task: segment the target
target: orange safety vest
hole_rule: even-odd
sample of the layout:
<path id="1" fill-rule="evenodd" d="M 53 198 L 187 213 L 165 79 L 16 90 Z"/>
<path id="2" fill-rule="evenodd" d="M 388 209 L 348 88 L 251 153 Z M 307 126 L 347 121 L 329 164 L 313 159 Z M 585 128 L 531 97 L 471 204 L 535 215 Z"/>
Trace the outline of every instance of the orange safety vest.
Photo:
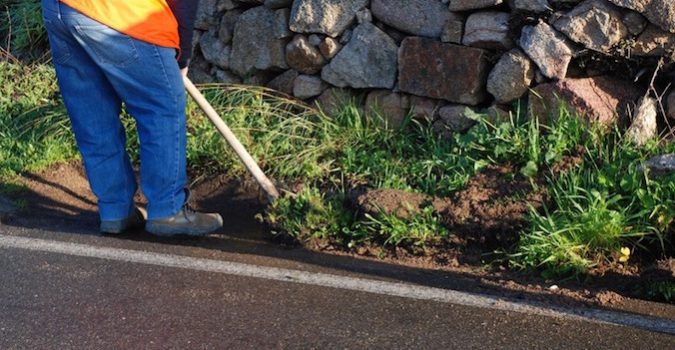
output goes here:
<path id="1" fill-rule="evenodd" d="M 89 17 L 131 37 L 160 46 L 167 47 L 179 48 L 178 23 L 166 1 L 167 0 L 60 0 L 64 3 Z"/>

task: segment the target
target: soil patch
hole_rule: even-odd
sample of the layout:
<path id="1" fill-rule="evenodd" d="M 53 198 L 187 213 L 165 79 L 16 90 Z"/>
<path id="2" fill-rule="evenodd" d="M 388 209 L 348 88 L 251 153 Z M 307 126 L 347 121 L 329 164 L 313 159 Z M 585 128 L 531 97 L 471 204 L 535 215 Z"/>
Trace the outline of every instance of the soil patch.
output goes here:
<path id="1" fill-rule="evenodd" d="M 64 226 L 80 228 L 84 232 L 97 231 L 99 220 L 95 196 L 91 191 L 83 168 L 80 161 L 55 165 L 41 172 L 24 174 L 19 180 L 27 189 L 8 196 L 10 200 L 21 204 L 16 214 L 11 218 L 12 224 L 29 227 L 37 227 L 45 229 L 59 228 Z M 221 213 L 226 224 L 221 233 L 236 237 L 257 238 L 267 237 L 264 226 L 255 219 L 255 215 L 265 209 L 264 205 L 259 199 L 259 192 L 253 189 L 252 184 L 244 181 L 233 179 L 225 175 L 221 175 L 199 180 L 190 185 L 191 190 L 190 203 L 197 210 Z M 143 207 L 148 203 L 140 192 L 135 197 L 136 204 Z"/>
<path id="2" fill-rule="evenodd" d="M 537 180 L 530 180 L 521 175 L 511 166 L 490 166 L 472 178 L 463 190 L 458 191 L 450 197 L 442 198 L 399 190 L 383 189 L 368 190 L 359 188 L 351 197 L 353 203 L 361 212 L 376 216 L 382 213 L 392 214 L 404 219 L 420 213 L 424 208 L 432 206 L 441 218 L 441 222 L 469 244 L 476 243 L 487 249 L 511 244 L 516 241 L 518 232 L 523 228 L 525 216 L 532 206 L 536 209 L 541 208 L 547 198 L 541 186 L 537 186 Z"/>

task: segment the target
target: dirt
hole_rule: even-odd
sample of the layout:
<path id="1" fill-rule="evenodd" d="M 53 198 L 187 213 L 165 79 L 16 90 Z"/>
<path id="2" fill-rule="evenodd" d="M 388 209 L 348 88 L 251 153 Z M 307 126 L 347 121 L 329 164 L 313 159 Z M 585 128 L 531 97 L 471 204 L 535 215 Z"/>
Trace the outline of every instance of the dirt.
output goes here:
<path id="1" fill-rule="evenodd" d="M 369 190 L 359 189 L 356 194 L 351 195 L 352 202 L 361 212 L 376 216 L 381 213 L 393 214 L 402 218 L 407 218 L 422 211 L 425 207 L 432 206 L 444 225 L 468 244 L 479 244 L 486 249 L 513 244 L 517 238 L 516 232 L 523 228 L 525 216 L 532 206 L 536 209 L 541 208 L 546 198 L 542 187 L 536 186 L 537 180 L 530 180 L 519 174 L 512 166 L 490 166 L 472 178 L 463 189 L 449 197 L 441 198 L 398 190 L 384 189 Z"/>
<path id="2" fill-rule="evenodd" d="M 16 203 L 22 204 L 12 220 L 21 222 L 24 226 L 48 228 L 61 225 L 65 222 L 78 222 L 81 227 L 97 227 L 99 220 L 97 212 L 96 198 L 89 188 L 84 169 L 78 161 L 55 165 L 41 172 L 23 174 L 19 182 L 28 189 L 10 197 Z M 219 212 L 228 222 L 227 234 L 235 236 L 258 237 L 266 237 L 264 227 L 255 219 L 255 215 L 264 209 L 260 194 L 253 188 L 251 183 L 231 179 L 224 175 L 203 179 L 197 179 L 190 184 L 191 191 L 190 203 L 196 210 Z M 140 191 L 135 197 L 136 204 L 143 207 L 147 202 Z"/>
<path id="3" fill-rule="evenodd" d="M 578 167 L 583 163 L 584 157 L 586 153 L 586 149 L 581 145 L 577 145 L 573 154 L 564 157 L 559 161 L 553 164 L 550 169 L 553 174 L 558 174 L 563 173 Z"/>
<path id="4" fill-rule="evenodd" d="M 356 197 L 364 210 L 386 209 L 410 214 L 410 208 L 419 208 L 431 204 L 444 215 L 444 220 L 464 233 L 446 243 L 428 246 L 422 251 L 399 248 L 388 250 L 376 245 L 362 246 L 355 250 L 346 250 L 326 240 L 314 240 L 301 247 L 291 248 L 285 254 L 295 255 L 294 250 L 309 250 L 324 254 L 399 266 L 426 272 L 443 271 L 473 281 L 467 285 L 479 285 L 481 289 L 517 297 L 526 295 L 528 299 L 572 301 L 632 311 L 664 317 L 674 318 L 675 306 L 647 302 L 632 298 L 636 286 L 645 280 L 674 278 L 675 259 L 660 261 L 645 269 L 635 266 L 622 272 L 618 269 L 608 270 L 601 274 L 590 275 L 586 281 L 569 280 L 557 283 L 557 288 L 553 288 L 554 281 L 547 281 L 538 276 L 507 269 L 499 265 L 488 267 L 484 264 L 480 245 L 466 245 L 468 237 L 480 237 L 477 232 L 484 229 L 491 232 L 492 238 L 499 240 L 498 233 L 522 224 L 526 201 L 543 201 L 545 196 L 533 188 L 529 181 L 509 174 L 513 168 L 489 168 L 471 180 L 466 189 L 449 198 L 438 199 L 395 191 L 363 191 Z M 40 173 L 26 174 L 20 180 L 28 189 L 11 195 L 10 199 L 23 204 L 10 224 L 47 229 L 51 226 L 62 227 L 65 220 L 70 228 L 89 227 L 82 232 L 90 232 L 98 223 L 95 198 L 90 191 L 81 165 L 76 162 L 54 166 Z M 201 210 L 216 211 L 225 217 L 228 224 L 221 234 L 232 237 L 261 242 L 269 242 L 272 236 L 254 217 L 265 209 L 260 194 L 252 184 L 223 176 L 208 178 L 191 183 L 194 206 Z M 140 194 L 136 199 L 139 205 L 145 204 Z M 378 206 L 374 206 L 373 199 L 378 199 Z M 508 200 L 496 200 L 503 195 Z M 484 222 L 470 217 L 481 217 Z"/>

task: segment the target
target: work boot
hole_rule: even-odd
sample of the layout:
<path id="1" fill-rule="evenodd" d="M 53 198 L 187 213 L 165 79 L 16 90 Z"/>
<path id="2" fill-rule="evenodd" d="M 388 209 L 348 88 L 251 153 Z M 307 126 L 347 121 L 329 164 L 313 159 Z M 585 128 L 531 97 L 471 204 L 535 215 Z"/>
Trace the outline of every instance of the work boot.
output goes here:
<path id="1" fill-rule="evenodd" d="M 145 224 L 147 216 L 144 209 L 136 207 L 133 213 L 128 216 L 127 218 L 119 220 L 102 220 L 100 226 L 100 232 L 104 234 L 120 234 L 130 230 L 142 228 Z"/>
<path id="2" fill-rule="evenodd" d="M 223 226 L 223 219 L 218 213 L 202 213 L 192 210 L 188 205 L 184 205 L 182 209 L 175 215 L 159 219 L 149 220 L 146 225 L 146 231 L 152 234 L 159 236 L 185 235 L 194 236 L 205 236 L 219 229 Z"/>

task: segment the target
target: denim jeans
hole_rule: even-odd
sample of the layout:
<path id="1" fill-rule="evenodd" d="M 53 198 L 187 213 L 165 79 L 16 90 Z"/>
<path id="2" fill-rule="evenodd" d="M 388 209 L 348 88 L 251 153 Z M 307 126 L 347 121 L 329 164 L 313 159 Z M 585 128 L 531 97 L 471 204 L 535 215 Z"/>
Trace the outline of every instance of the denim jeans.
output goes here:
<path id="1" fill-rule="evenodd" d="M 163 47 L 137 40 L 104 25 L 55 0 L 42 0 L 42 12 L 48 35 L 59 85 L 92 191 L 97 197 L 101 220 L 117 220 L 125 218 L 134 211 L 133 197 L 137 190 L 136 181 L 125 146 L 126 138 L 120 118 L 122 103 L 135 120 L 140 143 L 141 173 L 141 188 L 148 201 L 148 219 L 167 217 L 177 213 L 184 204 L 186 180 L 186 122 L 185 111 L 186 97 L 179 68 L 175 58 L 175 49 Z"/>

